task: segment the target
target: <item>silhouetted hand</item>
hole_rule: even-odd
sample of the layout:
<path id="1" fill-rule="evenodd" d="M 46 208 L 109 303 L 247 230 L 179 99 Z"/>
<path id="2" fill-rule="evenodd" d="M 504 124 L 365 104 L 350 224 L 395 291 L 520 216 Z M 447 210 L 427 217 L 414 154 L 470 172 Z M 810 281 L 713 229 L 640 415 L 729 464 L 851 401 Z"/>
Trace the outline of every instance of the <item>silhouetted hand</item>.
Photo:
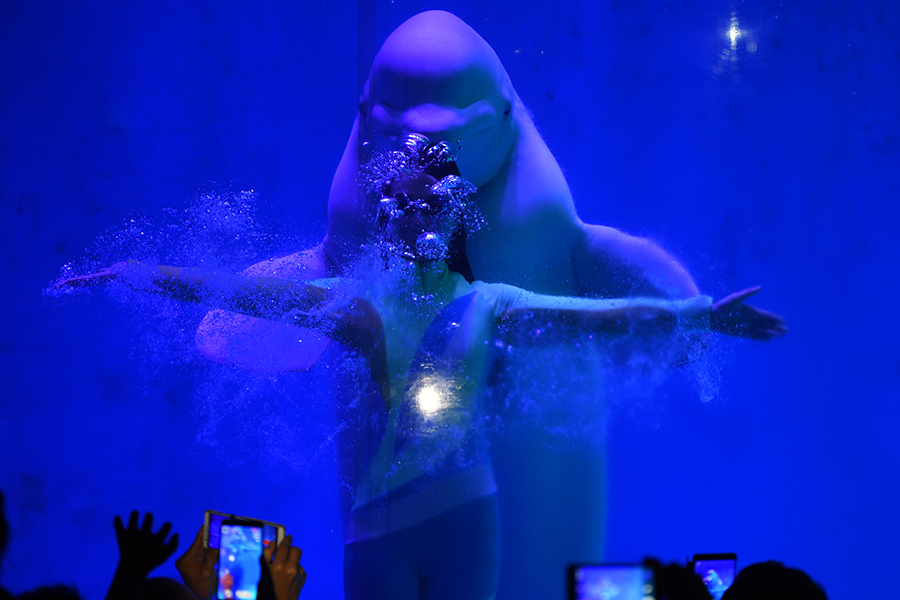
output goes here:
<path id="1" fill-rule="evenodd" d="M 113 520 L 120 557 L 116 570 L 106 596 L 107 600 L 127 600 L 138 597 L 151 571 L 163 563 L 174 553 L 178 543 L 178 537 L 175 533 L 166 541 L 172 526 L 167 521 L 155 534 L 152 530 L 153 513 L 146 513 L 142 525 L 138 527 L 138 511 L 131 511 L 127 528 L 123 524 L 122 520 L 118 515 Z"/>
<path id="2" fill-rule="evenodd" d="M 299 563 L 302 555 L 302 549 L 291 546 L 292 539 L 291 535 L 286 535 L 278 546 L 271 544 L 263 550 L 261 561 L 265 565 L 259 586 L 260 598 L 264 598 L 265 593 L 274 591 L 274 599 L 279 600 L 297 600 L 307 577 L 305 570 Z"/>
<path id="3" fill-rule="evenodd" d="M 172 525 L 166 521 L 155 534 L 152 530 L 153 518 L 152 513 L 146 513 L 140 528 L 138 528 L 138 511 L 132 511 L 130 515 L 127 528 L 123 526 L 122 519 L 117 515 L 114 520 L 114 524 L 120 555 L 119 564 L 146 576 L 154 569 L 160 565 L 172 555 L 178 546 L 178 533 L 174 534 L 166 541 Z"/>
<path id="4" fill-rule="evenodd" d="M 58 281 L 53 284 L 54 289 L 81 287 L 106 284 L 116 278 L 121 272 L 127 268 L 127 262 L 118 262 L 111 266 L 101 269 L 95 273 L 68 278 Z"/>
<path id="5" fill-rule="evenodd" d="M 744 304 L 745 300 L 759 292 L 761 288 L 757 286 L 734 293 L 717 302 L 712 307 L 711 322 L 711 330 L 717 332 L 738 337 L 766 341 L 774 337 L 780 337 L 787 332 L 786 321 L 779 316 L 764 310 Z"/>
<path id="6" fill-rule="evenodd" d="M 219 556 L 219 550 L 203 547 L 203 527 L 201 526 L 194 541 L 185 553 L 175 561 L 175 565 L 185 584 L 200 600 L 208 600 L 214 596 L 217 589 L 216 566 Z"/>

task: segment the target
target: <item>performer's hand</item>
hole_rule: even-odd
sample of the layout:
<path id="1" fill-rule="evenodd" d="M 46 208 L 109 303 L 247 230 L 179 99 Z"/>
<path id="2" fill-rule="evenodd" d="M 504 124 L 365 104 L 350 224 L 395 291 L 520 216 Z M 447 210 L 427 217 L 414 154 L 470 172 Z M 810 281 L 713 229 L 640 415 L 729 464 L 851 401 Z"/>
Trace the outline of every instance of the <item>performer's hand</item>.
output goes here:
<path id="1" fill-rule="evenodd" d="M 761 288 L 757 286 L 734 293 L 717 302 L 712 307 L 711 322 L 711 330 L 717 332 L 744 338 L 767 341 L 774 337 L 780 337 L 787 332 L 786 322 L 780 316 L 744 303 L 745 300 L 759 292 Z"/>
<path id="2" fill-rule="evenodd" d="M 113 280 L 123 271 L 127 268 L 127 262 L 118 262 L 111 266 L 90 274 L 63 279 L 54 283 L 52 288 L 57 289 L 102 285 L 108 283 Z"/>

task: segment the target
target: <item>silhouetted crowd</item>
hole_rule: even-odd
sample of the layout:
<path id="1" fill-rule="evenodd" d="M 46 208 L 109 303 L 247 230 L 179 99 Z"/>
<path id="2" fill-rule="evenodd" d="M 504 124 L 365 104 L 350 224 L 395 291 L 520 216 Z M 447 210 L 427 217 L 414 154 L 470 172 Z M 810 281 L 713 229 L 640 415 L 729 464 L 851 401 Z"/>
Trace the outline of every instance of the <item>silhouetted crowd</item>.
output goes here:
<path id="1" fill-rule="evenodd" d="M 157 531 L 153 532 L 153 515 L 147 512 L 142 519 L 136 510 L 130 514 L 127 524 L 117 515 L 113 523 L 119 554 L 119 561 L 106 595 L 106 600 L 208 600 L 216 597 L 218 582 L 216 567 L 220 550 L 204 547 L 202 525 L 189 549 L 174 562 L 183 582 L 163 577 L 150 577 L 151 572 L 169 559 L 178 547 L 178 534 L 171 534 L 171 525 L 165 522 Z M 300 564 L 301 550 L 293 546 L 291 535 L 286 535 L 278 545 L 273 544 L 264 548 L 260 560 L 262 566 L 257 592 L 257 600 L 297 600 L 306 579 L 306 573 Z M 0 586 L 0 600 L 83 600 L 77 589 L 71 585 L 53 584 L 40 587 L 14 596 Z M 0 560 L 4 556 L 9 537 L 9 528 L 4 509 L 5 498 L 0 491 Z"/>
<path id="2" fill-rule="evenodd" d="M 722 600 L 827 600 L 827 596 L 822 588 L 805 573 L 797 569 L 785 567 L 782 563 L 775 561 L 767 561 L 747 566 L 738 573 L 733 583 L 722 596 Z M 653 559 L 648 559 L 643 562 L 654 570 L 656 600 L 711 600 L 712 596 L 700 576 L 688 567 L 677 564 L 664 565 Z"/>
<path id="3" fill-rule="evenodd" d="M 117 515 L 114 519 L 114 529 L 119 551 L 119 560 L 105 600 L 209 600 L 216 597 L 218 581 L 216 567 L 220 550 L 204 547 L 202 526 L 187 551 L 174 562 L 182 578 L 181 582 L 166 577 L 150 577 L 151 572 L 170 558 L 178 546 L 178 534 L 171 534 L 171 525 L 165 522 L 157 531 L 153 532 L 153 515 L 147 512 L 142 519 L 136 510 L 130 514 L 127 524 Z M 722 600 L 828 600 L 824 590 L 803 571 L 787 567 L 775 560 L 750 565 L 740 571 L 731 586 L 722 596 Z M 306 579 L 306 573 L 300 564 L 301 550 L 293 545 L 291 535 L 285 535 L 280 544 L 266 546 L 259 561 L 263 566 L 257 592 L 259 600 L 297 600 Z M 665 565 L 654 559 L 646 559 L 643 563 L 654 571 L 656 600 L 708 600 L 712 597 L 700 577 L 689 568 L 678 564 Z M 14 596 L 0 586 L 0 600 L 84 600 L 73 585 L 50 584 Z M 4 556 L 9 537 L 9 528 L 4 509 L 5 498 L 0 491 L 0 560 Z"/>

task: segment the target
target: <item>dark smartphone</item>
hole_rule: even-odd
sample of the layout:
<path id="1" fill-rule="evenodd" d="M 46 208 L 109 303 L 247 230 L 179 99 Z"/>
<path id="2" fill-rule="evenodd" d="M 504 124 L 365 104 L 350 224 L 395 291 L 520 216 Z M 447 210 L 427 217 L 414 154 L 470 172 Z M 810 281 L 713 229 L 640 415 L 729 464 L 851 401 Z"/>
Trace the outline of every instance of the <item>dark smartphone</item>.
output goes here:
<path id="1" fill-rule="evenodd" d="M 568 566 L 568 600 L 607 600 L 611 598 L 618 600 L 656 600 L 653 570 L 639 564 L 579 564 Z"/>
<path id="2" fill-rule="evenodd" d="M 217 598 L 221 600 L 256 600 L 258 585 L 261 573 L 261 558 L 263 547 L 263 526 L 261 522 L 254 523 L 243 520 L 229 520 L 222 521 L 220 526 Z"/>
<path id="3" fill-rule="evenodd" d="M 695 554 L 691 562 L 693 571 L 700 576 L 712 596 L 716 600 L 720 600 L 725 591 L 733 584 L 736 571 L 736 553 L 722 553 L 718 554 Z"/>

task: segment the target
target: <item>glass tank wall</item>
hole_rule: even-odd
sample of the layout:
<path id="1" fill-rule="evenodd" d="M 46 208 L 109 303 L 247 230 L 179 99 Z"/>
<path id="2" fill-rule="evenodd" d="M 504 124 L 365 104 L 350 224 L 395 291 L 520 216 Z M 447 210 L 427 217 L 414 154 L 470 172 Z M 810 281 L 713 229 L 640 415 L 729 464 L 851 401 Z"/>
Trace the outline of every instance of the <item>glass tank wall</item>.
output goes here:
<path id="1" fill-rule="evenodd" d="M 681 561 L 694 553 L 735 552 L 739 568 L 771 558 L 808 572 L 834 598 L 876 597 L 893 568 L 898 418 L 900 363 L 896 310 L 900 173 L 897 10 L 890 2 L 770 2 L 434 3 L 399 1 L 346 3 L 11 3 L 0 25 L 0 194 L 6 322 L 0 333 L 3 391 L 0 412 L 0 479 L 10 531 L 0 583 L 13 593 L 51 583 L 75 584 L 87 599 L 104 595 L 118 558 L 112 517 L 140 509 L 172 524 L 185 551 L 211 509 L 282 523 L 300 548 L 309 578 L 301 597 L 342 598 L 347 589 L 387 589 L 401 599 L 399 565 L 445 589 L 461 583 L 440 570 L 466 573 L 461 597 L 536 598 L 564 598 L 567 563 Z M 341 301 L 362 297 L 379 315 L 381 327 L 359 326 L 350 337 L 324 328 L 299 304 L 255 316 L 292 323 L 258 331 L 212 309 L 224 305 L 222 287 L 191 303 L 151 293 L 123 277 L 98 286 L 52 290 L 58 279 L 84 275 L 127 259 L 230 274 L 241 272 L 290 280 L 343 276 L 325 283 Z M 664 301 L 702 294 L 717 300 L 756 285 L 763 289 L 747 302 L 786 318 L 790 332 L 768 342 L 697 330 L 685 306 Z M 383 158 L 411 133 L 457 145 L 450 170 L 396 163 Z M 576 304 L 592 316 L 560 317 L 556 300 L 466 282 L 462 277 L 554 296 L 636 298 L 614 320 L 603 303 Z M 416 193 L 454 170 L 479 188 L 434 211 Z M 440 223 L 391 225 L 399 212 L 462 218 L 463 226 Z M 456 274 L 445 287 L 428 288 L 429 268 L 443 264 L 443 242 Z M 359 333 L 386 339 L 386 371 Z M 413 256 L 421 232 L 436 233 L 426 255 Z M 178 578 L 172 557 L 153 574 Z M 356 186 L 360 162 L 369 187 Z"/>

